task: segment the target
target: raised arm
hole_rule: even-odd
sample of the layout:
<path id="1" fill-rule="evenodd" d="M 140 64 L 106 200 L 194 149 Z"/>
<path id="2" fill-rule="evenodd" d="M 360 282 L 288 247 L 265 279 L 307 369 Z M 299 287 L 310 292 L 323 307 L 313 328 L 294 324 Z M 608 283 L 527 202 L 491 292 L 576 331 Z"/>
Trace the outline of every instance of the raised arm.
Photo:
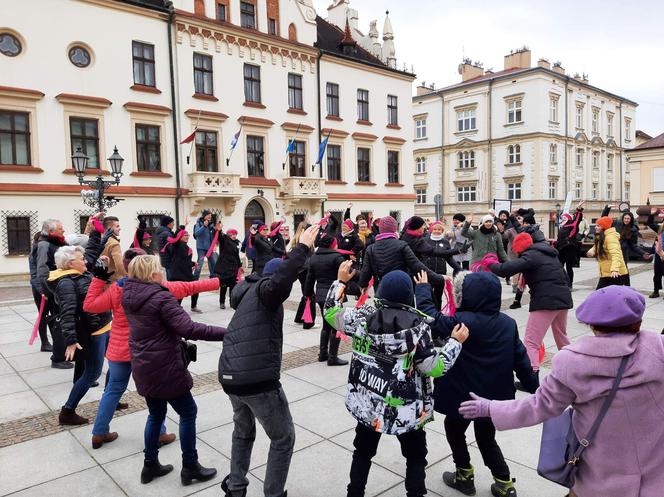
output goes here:
<path id="1" fill-rule="evenodd" d="M 93 278 L 91 283 L 89 286 L 83 305 L 83 311 L 90 313 L 100 313 L 110 311 L 112 310 L 112 300 L 111 286 L 107 286 L 107 282 L 101 279 Z"/>
<path id="2" fill-rule="evenodd" d="M 161 312 L 160 312 L 162 324 L 173 333 L 186 339 L 213 341 L 222 341 L 226 332 L 226 328 L 194 322 L 192 320 L 173 295 L 169 295 L 169 298 L 165 298 L 161 303 Z"/>
<path id="3" fill-rule="evenodd" d="M 522 256 L 514 260 L 505 262 L 500 264 L 490 264 L 488 267 L 492 272 L 500 277 L 509 277 L 527 270 L 530 269 L 531 265 L 530 261 Z"/>
<path id="4" fill-rule="evenodd" d="M 220 286 L 220 282 L 218 278 L 209 278 L 200 280 L 188 282 L 182 281 L 163 281 L 162 285 L 168 289 L 170 293 L 174 295 L 176 299 L 180 300 L 186 297 L 199 293 L 218 290 Z"/>

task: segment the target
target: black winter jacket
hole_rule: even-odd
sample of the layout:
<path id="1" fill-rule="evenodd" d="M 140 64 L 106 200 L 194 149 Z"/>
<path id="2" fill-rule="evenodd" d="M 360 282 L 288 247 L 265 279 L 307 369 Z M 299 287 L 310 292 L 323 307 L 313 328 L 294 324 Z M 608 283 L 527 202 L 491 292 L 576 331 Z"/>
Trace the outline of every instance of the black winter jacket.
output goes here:
<path id="1" fill-rule="evenodd" d="M 286 254 L 286 249 L 287 243 L 282 234 L 277 232 L 274 236 L 270 237 L 272 244 L 272 258 L 280 258 Z"/>
<path id="2" fill-rule="evenodd" d="M 489 266 L 492 272 L 501 277 L 508 277 L 522 272 L 529 289 L 530 293 L 530 311 L 571 309 L 573 304 L 568 277 L 558 258 L 558 251 L 545 242 L 537 242 L 524 251 L 517 259 L 500 264 L 493 264 Z"/>
<path id="3" fill-rule="evenodd" d="M 46 282 L 49 276 L 49 272 L 56 269 L 54 258 L 55 252 L 62 246 L 67 245 L 64 242 L 42 234 L 36 246 L 35 259 L 35 282 L 37 290 L 41 293 L 45 294 L 47 290 L 46 287 Z"/>
<path id="4" fill-rule="evenodd" d="M 325 304 L 327 294 L 333 282 L 337 279 L 338 269 L 345 259 L 341 254 L 330 248 L 318 248 L 316 252 L 309 258 L 309 269 L 304 289 L 304 295 L 308 297 L 314 296 L 314 283 L 315 285 L 315 302 L 322 305 Z"/>
<path id="5" fill-rule="evenodd" d="M 156 229 L 155 234 L 157 250 L 159 251 L 160 261 L 163 267 L 170 270 L 171 260 L 171 255 L 168 250 L 161 252 L 161 251 L 166 244 L 169 237 L 174 237 L 175 235 L 172 230 L 165 226 L 161 226 Z"/>
<path id="6" fill-rule="evenodd" d="M 433 249 L 430 254 L 419 257 L 422 261 L 429 269 L 438 274 L 445 275 L 447 271 L 447 263 L 451 267 L 454 273 L 458 272 L 462 269 L 457 262 L 453 259 L 453 256 L 459 253 L 459 249 L 452 249 L 448 239 L 444 238 L 438 241 L 433 240 L 428 236 L 422 238 L 426 245 L 432 246 L 436 249 L 434 253 Z"/>
<path id="7" fill-rule="evenodd" d="M 421 259 L 422 261 L 424 256 L 428 256 L 441 257 L 445 255 L 446 249 L 434 243 L 428 243 L 426 235 L 419 236 L 415 236 L 405 231 L 400 238 L 407 243 L 417 258 Z"/>
<path id="8" fill-rule="evenodd" d="M 646 252 L 638 245 L 639 229 L 634 216 L 631 212 L 621 212 L 620 217 L 614 220 L 613 226 L 620 236 L 620 243 L 624 261 L 627 264 L 631 257 L 634 256 L 643 257 Z M 628 214 L 631 218 L 631 224 L 626 226 L 623 222 L 623 217 Z M 608 216 L 610 212 L 610 206 L 606 205 L 602 212 L 601 216 Z"/>
<path id="9" fill-rule="evenodd" d="M 231 306 L 235 312 L 227 328 L 218 367 L 218 378 L 224 390 L 228 393 L 238 395 L 250 395 L 279 388 L 283 337 L 283 302 L 289 297 L 293 284 L 297 279 L 300 268 L 304 265 L 309 254 L 309 249 L 306 245 L 298 244 L 271 277 L 262 278 L 255 274 L 250 275 L 241 283 L 236 286 L 231 294 Z"/>
<path id="10" fill-rule="evenodd" d="M 336 236 L 337 242 L 337 247 L 342 250 L 352 251 L 356 258 L 360 258 L 364 249 L 364 245 L 356 232 L 353 231 L 345 235 L 340 234 L 339 232 Z"/>
<path id="11" fill-rule="evenodd" d="M 195 263 L 192 259 L 192 254 L 189 253 L 190 249 L 187 243 L 180 241 L 168 246 L 166 251 L 169 255 L 171 260 L 170 267 L 170 281 L 194 281 L 193 271 Z"/>
<path id="12" fill-rule="evenodd" d="M 220 279 L 222 285 L 229 285 L 234 284 L 237 280 L 237 274 L 238 270 L 241 266 L 241 260 L 239 254 L 239 247 L 240 243 L 237 239 L 234 241 L 226 234 L 221 233 L 219 242 L 219 256 L 215 265 L 214 270 L 215 275 Z"/>
<path id="13" fill-rule="evenodd" d="M 534 374 L 524 346 L 519 337 L 517 324 L 514 319 L 500 312 L 501 302 L 501 288 L 499 279 L 489 273 L 471 273 L 465 277 L 462 287 L 462 303 L 453 317 L 448 317 L 439 312 L 432 300 L 430 285 L 416 285 L 415 290 L 418 309 L 435 319 L 430 325 L 434 339 L 447 339 L 456 324 L 464 323 L 471 331 L 454 366 L 441 377 L 434 380 L 434 411 L 456 418 L 460 418 L 458 410 L 461 403 L 470 399 L 470 392 L 492 400 L 509 400 L 515 397 L 513 370 L 528 391 L 534 393 L 538 386 L 538 381 Z"/>
<path id="14" fill-rule="evenodd" d="M 254 273 L 261 275 L 266 264 L 275 257 L 272 243 L 269 238 L 257 235 L 252 238 L 252 246 L 255 251 L 255 258 Z"/>
<path id="15" fill-rule="evenodd" d="M 405 241 L 392 238 L 379 240 L 368 247 L 367 246 L 359 279 L 359 284 L 361 288 L 367 287 L 369 282 L 372 277 L 374 278 L 374 286 L 378 289 L 378 284 L 381 278 L 390 271 L 397 270 L 401 270 L 413 275 L 417 274 L 422 270 L 427 271 L 430 281 L 434 284 L 443 284 L 443 278 L 429 269 L 416 257 L 411 249 Z"/>

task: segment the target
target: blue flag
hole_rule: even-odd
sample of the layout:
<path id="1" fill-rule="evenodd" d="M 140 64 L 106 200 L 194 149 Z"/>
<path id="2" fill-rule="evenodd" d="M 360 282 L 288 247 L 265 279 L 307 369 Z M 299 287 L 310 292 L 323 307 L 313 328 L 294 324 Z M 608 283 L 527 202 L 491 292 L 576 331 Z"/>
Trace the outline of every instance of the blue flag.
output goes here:
<path id="1" fill-rule="evenodd" d="M 329 138 L 326 138 L 320 143 L 319 148 L 318 158 L 315 164 L 321 164 L 323 160 L 325 154 L 328 141 Z"/>
<path id="2" fill-rule="evenodd" d="M 235 149 L 237 145 L 241 131 L 241 127 L 240 130 L 234 135 L 232 140 L 231 143 L 231 151 Z"/>
<path id="3" fill-rule="evenodd" d="M 288 153 L 292 153 L 296 152 L 295 138 L 288 143 L 288 144 L 286 152 Z"/>

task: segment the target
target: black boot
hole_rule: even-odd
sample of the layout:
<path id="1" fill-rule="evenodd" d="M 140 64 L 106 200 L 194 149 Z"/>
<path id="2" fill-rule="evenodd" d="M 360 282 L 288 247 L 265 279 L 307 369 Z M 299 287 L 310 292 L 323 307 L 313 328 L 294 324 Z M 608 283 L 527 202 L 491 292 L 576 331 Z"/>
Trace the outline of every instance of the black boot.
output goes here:
<path id="1" fill-rule="evenodd" d="M 190 484 L 195 480 L 202 482 L 212 479 L 216 476 L 217 472 L 216 468 L 205 468 L 197 461 L 196 463 L 184 465 L 181 471 L 181 484 L 186 486 Z"/>
<path id="2" fill-rule="evenodd" d="M 329 336 L 329 353 L 327 361 L 327 366 L 343 366 L 348 364 L 348 361 L 343 360 L 338 358 L 338 351 L 340 343 L 340 339 L 336 337 L 336 331 L 332 330 Z"/>
<path id="3" fill-rule="evenodd" d="M 457 467 L 455 472 L 443 472 L 443 480 L 446 485 L 457 490 L 466 495 L 476 495 L 476 489 L 474 483 L 474 470 L 472 467 L 468 469 Z"/>
<path id="4" fill-rule="evenodd" d="M 230 476 L 231 475 L 227 475 L 223 480 L 221 484 L 221 488 L 224 493 L 224 497 L 233 497 L 228 487 L 228 483 Z M 240 497 L 246 497 L 246 489 L 245 489 Z"/>
<path id="5" fill-rule="evenodd" d="M 517 289 L 514 302 L 510 305 L 509 309 L 517 309 L 521 307 L 521 301 L 523 294 L 523 290 L 519 289 Z"/>
<path id="6" fill-rule="evenodd" d="M 328 360 L 328 344 L 330 340 L 330 331 L 324 328 L 321 330 L 320 339 L 318 362 L 324 362 Z"/>
<path id="7" fill-rule="evenodd" d="M 173 466 L 169 464 L 170 465 L 161 465 L 158 459 L 154 461 L 144 461 L 144 466 L 141 473 L 141 483 L 146 484 L 150 482 L 155 478 L 163 476 L 169 473 L 173 470 Z"/>

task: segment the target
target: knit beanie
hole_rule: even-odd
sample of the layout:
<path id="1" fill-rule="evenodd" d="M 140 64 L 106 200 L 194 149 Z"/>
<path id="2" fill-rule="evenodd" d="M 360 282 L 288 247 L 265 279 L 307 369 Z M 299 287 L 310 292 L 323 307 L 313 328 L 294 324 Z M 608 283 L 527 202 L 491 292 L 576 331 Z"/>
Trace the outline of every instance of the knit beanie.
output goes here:
<path id="1" fill-rule="evenodd" d="M 174 220 L 172 217 L 168 216 L 162 216 L 160 221 L 160 225 L 165 227 L 174 222 Z"/>
<path id="2" fill-rule="evenodd" d="M 201 214 L 201 218 L 205 218 L 207 215 L 211 214 L 211 211 L 206 209 L 204 209 Z"/>
<path id="3" fill-rule="evenodd" d="M 522 232 L 515 237 L 512 243 L 512 249 L 515 253 L 520 254 L 526 250 L 533 245 L 533 239 L 528 233 Z"/>
<path id="4" fill-rule="evenodd" d="M 343 222 L 343 225 L 350 230 L 352 230 L 354 229 L 354 225 L 352 221 L 348 219 Z"/>
<path id="5" fill-rule="evenodd" d="M 565 214 L 562 214 L 561 218 L 563 222 L 567 222 L 571 220 L 572 220 L 572 215 L 568 213 L 563 213 Z"/>
<path id="6" fill-rule="evenodd" d="M 410 306 L 414 306 L 414 295 L 413 284 L 408 274 L 400 270 L 394 270 L 389 272 L 381 279 L 377 293 L 377 297 L 390 302 L 402 304 Z"/>
<path id="7" fill-rule="evenodd" d="M 237 235 L 238 233 L 239 232 L 235 229 L 230 229 L 228 230 L 227 231 L 227 235 L 231 236 L 232 235 Z"/>
<path id="8" fill-rule="evenodd" d="M 146 252 L 144 250 L 137 248 L 130 248 L 124 252 L 122 262 L 126 272 L 128 268 L 130 262 L 136 257 L 142 255 L 146 255 Z"/>
<path id="9" fill-rule="evenodd" d="M 380 219 L 379 230 L 380 233 L 396 233 L 398 230 L 398 223 L 392 216 L 386 216 Z"/>
<path id="10" fill-rule="evenodd" d="M 528 224 L 533 225 L 537 224 L 537 223 L 533 215 L 532 214 L 528 214 L 524 216 L 523 217 L 523 222 Z"/>
<path id="11" fill-rule="evenodd" d="M 613 226 L 613 222 L 612 218 L 608 216 L 598 218 L 595 224 L 604 230 L 606 230 L 612 227 Z"/>
<path id="12" fill-rule="evenodd" d="M 481 222 L 482 226 L 485 222 L 489 221 L 494 222 L 494 216 L 490 214 L 487 214 L 481 218 Z"/>
<path id="13" fill-rule="evenodd" d="M 274 258 L 267 262 L 263 269 L 262 276 L 266 277 L 274 274 L 283 262 L 283 259 L 279 258 Z"/>
<path id="14" fill-rule="evenodd" d="M 408 228 L 412 230 L 417 230 L 421 228 L 425 223 L 424 219 L 418 216 L 413 216 L 410 220 L 410 222 Z"/>
<path id="15" fill-rule="evenodd" d="M 456 220 L 460 222 L 465 222 L 466 218 L 465 215 L 461 214 L 462 213 L 458 213 L 453 216 L 453 220 Z"/>

